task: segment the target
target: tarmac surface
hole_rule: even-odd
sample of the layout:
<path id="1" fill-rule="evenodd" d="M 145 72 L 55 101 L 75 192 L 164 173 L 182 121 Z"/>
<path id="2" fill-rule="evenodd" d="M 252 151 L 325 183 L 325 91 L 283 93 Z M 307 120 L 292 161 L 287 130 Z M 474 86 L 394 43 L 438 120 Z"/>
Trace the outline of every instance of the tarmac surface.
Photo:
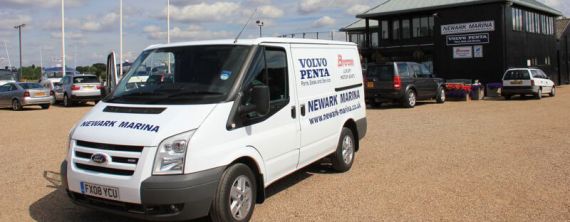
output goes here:
<path id="1" fill-rule="evenodd" d="M 312 165 L 279 181 L 268 188 L 269 199 L 255 208 L 254 221 L 570 221 L 570 86 L 559 88 L 557 97 L 546 97 L 541 100 L 515 98 L 511 101 L 495 100 L 444 103 L 423 102 L 413 109 L 405 109 L 394 106 L 368 109 L 368 133 L 362 142 L 351 171 L 339 174 L 329 170 L 326 161 Z M 70 128 L 90 109 L 91 105 L 69 108 L 55 105 L 48 110 L 31 107 L 19 112 L 0 108 L 0 163 L 0 221 L 133 221 L 127 218 L 73 206 L 60 185 L 59 167 L 67 152 L 66 145 Z"/>

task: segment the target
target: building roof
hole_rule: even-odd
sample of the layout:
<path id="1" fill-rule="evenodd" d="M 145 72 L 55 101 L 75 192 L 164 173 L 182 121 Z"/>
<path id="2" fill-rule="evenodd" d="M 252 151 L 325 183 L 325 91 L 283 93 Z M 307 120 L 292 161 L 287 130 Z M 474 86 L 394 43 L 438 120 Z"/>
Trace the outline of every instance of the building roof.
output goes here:
<path id="1" fill-rule="evenodd" d="M 364 31 L 366 27 L 366 23 L 364 19 L 358 19 L 358 20 L 349 25 L 342 28 L 338 31 L 344 32 L 355 31 Z M 370 24 L 370 27 L 378 27 L 378 25 L 374 25 Z"/>
<path id="2" fill-rule="evenodd" d="M 388 0 L 383 3 L 361 14 L 357 15 L 357 18 L 367 18 L 388 15 L 426 11 L 437 9 L 473 5 L 484 4 L 498 2 L 511 2 L 515 5 L 523 6 L 542 11 L 555 15 L 562 16 L 561 12 L 536 0 Z"/>
<path id="3" fill-rule="evenodd" d="M 563 34 L 569 29 L 570 22 L 570 18 L 565 18 L 561 19 L 557 19 L 556 22 L 556 35 L 557 39 L 560 39 Z"/>
<path id="4" fill-rule="evenodd" d="M 264 43 L 273 43 L 296 44 L 310 44 L 333 45 L 344 45 L 351 46 L 356 44 L 350 42 L 338 41 L 324 40 L 306 39 L 292 38 L 275 38 L 273 37 L 269 38 L 265 38 L 247 39 L 239 39 L 236 44 L 234 39 L 212 40 L 198 41 L 194 41 L 182 42 L 166 44 L 158 44 L 149 46 L 145 50 L 169 47 L 197 46 L 202 45 L 256 45 Z"/>

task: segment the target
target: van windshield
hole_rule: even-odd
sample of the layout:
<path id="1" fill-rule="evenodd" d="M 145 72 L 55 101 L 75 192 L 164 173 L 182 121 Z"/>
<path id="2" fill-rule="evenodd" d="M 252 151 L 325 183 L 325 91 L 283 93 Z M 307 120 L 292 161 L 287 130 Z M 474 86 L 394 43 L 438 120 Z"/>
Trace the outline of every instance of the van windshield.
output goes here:
<path id="1" fill-rule="evenodd" d="M 193 46 L 164 48 L 146 51 L 142 53 L 125 76 L 121 80 L 113 94 L 105 99 L 106 102 L 115 103 L 138 104 L 204 104 L 221 102 L 227 97 L 241 69 L 250 50 L 251 46 L 228 45 L 205 45 L 203 46 Z"/>
<path id="2" fill-rule="evenodd" d="M 367 78 L 377 78 L 379 82 L 380 81 L 391 81 L 393 80 L 394 72 L 394 66 L 392 65 L 372 65 L 374 66 L 369 66 L 367 76 Z"/>
<path id="3" fill-rule="evenodd" d="M 511 70 L 507 72 L 504 77 L 504 80 L 529 80 L 530 78 L 529 72 L 526 70 Z"/>

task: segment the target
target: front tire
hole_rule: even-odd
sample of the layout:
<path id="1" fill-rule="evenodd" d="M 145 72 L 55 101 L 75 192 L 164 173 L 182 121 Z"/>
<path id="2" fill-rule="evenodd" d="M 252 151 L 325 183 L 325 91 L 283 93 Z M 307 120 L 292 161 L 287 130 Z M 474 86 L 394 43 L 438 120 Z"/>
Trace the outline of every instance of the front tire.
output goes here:
<path id="1" fill-rule="evenodd" d="M 556 87 L 553 86 L 553 87 L 549 95 L 551 96 L 549 97 L 555 97 L 556 95 Z"/>
<path id="2" fill-rule="evenodd" d="M 49 109 L 50 108 L 50 104 L 42 104 L 44 105 L 40 105 L 42 109 Z"/>
<path id="3" fill-rule="evenodd" d="M 445 103 L 446 99 L 445 89 L 441 87 L 438 90 L 438 92 L 436 98 L 436 102 L 441 104 Z"/>
<path id="4" fill-rule="evenodd" d="M 512 96 L 513 95 L 504 95 L 502 96 L 506 99 L 504 100 L 511 100 Z"/>
<path id="5" fill-rule="evenodd" d="M 402 103 L 403 107 L 408 108 L 414 108 L 416 104 L 417 100 L 416 94 L 415 91 L 411 90 L 407 90 L 402 101 Z"/>
<path id="6" fill-rule="evenodd" d="M 240 163 L 231 166 L 224 171 L 216 192 L 209 215 L 211 220 L 215 222 L 234 221 L 248 221 L 250 220 L 254 210 L 256 197 L 256 179 L 251 169 L 247 165 Z"/>
<path id="7" fill-rule="evenodd" d="M 18 101 L 20 100 L 14 99 L 12 102 L 12 107 L 13 111 L 21 111 L 23 107 L 22 106 L 20 102 Z"/>
<path id="8" fill-rule="evenodd" d="M 331 159 L 332 161 L 332 168 L 339 172 L 345 172 L 349 170 L 352 166 L 354 161 L 356 146 L 356 142 L 354 138 L 353 132 L 348 128 L 344 127 L 341 132 L 341 134 L 337 148 Z"/>

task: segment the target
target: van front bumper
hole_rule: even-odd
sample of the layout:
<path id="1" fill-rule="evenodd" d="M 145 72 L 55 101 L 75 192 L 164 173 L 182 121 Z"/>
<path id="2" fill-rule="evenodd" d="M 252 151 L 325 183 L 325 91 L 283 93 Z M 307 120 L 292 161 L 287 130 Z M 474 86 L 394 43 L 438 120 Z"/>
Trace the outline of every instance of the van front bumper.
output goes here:
<path id="1" fill-rule="evenodd" d="M 153 176 L 143 181 L 141 185 L 141 204 L 137 204 L 107 200 L 78 193 L 69 191 L 67 183 L 67 163 L 65 160 L 61 167 L 62 183 L 65 187 L 69 196 L 75 204 L 86 207 L 120 215 L 141 219 L 159 221 L 177 221 L 194 219 L 207 216 L 219 182 L 225 166 L 204 171 L 185 175 Z"/>

